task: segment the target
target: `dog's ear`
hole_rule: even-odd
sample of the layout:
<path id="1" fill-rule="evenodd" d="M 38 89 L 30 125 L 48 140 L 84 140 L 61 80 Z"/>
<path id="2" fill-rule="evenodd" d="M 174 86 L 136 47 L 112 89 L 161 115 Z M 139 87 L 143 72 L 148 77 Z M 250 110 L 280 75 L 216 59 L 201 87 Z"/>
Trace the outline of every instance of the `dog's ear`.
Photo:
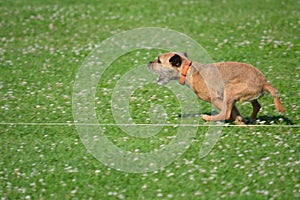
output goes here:
<path id="1" fill-rule="evenodd" d="M 186 52 L 182 52 L 183 55 L 188 58 L 188 56 Z"/>
<path id="2" fill-rule="evenodd" d="M 177 54 L 176 54 L 170 58 L 169 61 L 172 65 L 172 66 L 179 67 L 180 67 L 182 62 L 182 58 Z"/>

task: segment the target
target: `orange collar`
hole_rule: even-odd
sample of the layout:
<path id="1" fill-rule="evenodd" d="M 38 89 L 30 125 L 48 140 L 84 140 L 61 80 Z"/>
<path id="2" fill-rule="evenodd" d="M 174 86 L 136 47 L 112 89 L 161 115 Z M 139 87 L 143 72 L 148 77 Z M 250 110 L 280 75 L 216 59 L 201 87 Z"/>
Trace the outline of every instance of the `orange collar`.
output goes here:
<path id="1" fill-rule="evenodd" d="M 192 63 L 190 60 L 186 60 L 186 62 L 183 68 L 180 79 L 180 84 L 184 85 L 185 83 L 185 79 L 188 71 Z"/>

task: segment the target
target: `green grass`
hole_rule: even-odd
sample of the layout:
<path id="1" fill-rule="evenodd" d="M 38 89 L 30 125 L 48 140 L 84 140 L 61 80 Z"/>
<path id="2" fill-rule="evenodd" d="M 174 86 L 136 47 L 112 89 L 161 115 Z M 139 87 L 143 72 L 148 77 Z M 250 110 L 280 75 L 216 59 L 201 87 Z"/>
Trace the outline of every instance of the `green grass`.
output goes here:
<path id="1" fill-rule="evenodd" d="M 0 154 L 0 198 L 5 199 L 295 199 L 300 198 L 300 132 L 299 128 L 300 112 L 299 107 L 300 71 L 299 67 L 300 55 L 300 4 L 296 1 L 240 1 L 236 0 L 224 1 L 81 1 L 77 0 L 55 1 L 16 1 L 0 1 Z M 72 106 L 72 94 L 77 70 L 95 46 L 114 34 L 140 27 L 154 27 L 169 28 L 183 33 L 194 39 L 205 48 L 214 61 L 239 61 L 253 64 L 263 72 L 267 78 L 278 90 L 286 110 L 285 115 L 279 115 L 275 110 L 271 95 L 266 95 L 261 99 L 262 109 L 258 117 L 259 121 L 255 127 L 224 127 L 220 139 L 210 153 L 202 159 L 197 156 L 208 127 L 199 127 L 197 134 L 188 150 L 170 165 L 153 172 L 138 174 L 123 172 L 104 165 L 92 156 L 84 146 L 73 123 Z M 111 108 L 111 96 L 119 78 L 127 72 L 154 59 L 161 50 L 156 49 L 150 50 L 141 49 L 127 54 L 114 61 L 104 74 L 97 88 L 95 104 L 97 116 L 100 124 L 115 124 Z M 151 83 L 134 91 L 129 107 L 135 123 L 150 123 L 149 111 L 157 104 L 162 105 L 168 115 L 167 123 L 176 124 L 180 119 L 180 104 L 169 90 Z M 132 137 L 115 126 L 107 126 L 105 134 L 116 145 L 128 151 L 150 152 L 169 144 L 176 134 L 177 128 L 165 127 L 159 134 L 146 139 Z M 210 113 L 211 105 L 199 100 L 199 109 L 191 114 Z M 251 110 L 250 104 L 238 103 L 242 113 L 249 117 Z M 17 124 L 15 123 L 38 123 L 36 124 Z M 260 124 L 272 124 L 269 126 L 260 126 Z M 200 119 L 199 124 L 207 124 Z"/>

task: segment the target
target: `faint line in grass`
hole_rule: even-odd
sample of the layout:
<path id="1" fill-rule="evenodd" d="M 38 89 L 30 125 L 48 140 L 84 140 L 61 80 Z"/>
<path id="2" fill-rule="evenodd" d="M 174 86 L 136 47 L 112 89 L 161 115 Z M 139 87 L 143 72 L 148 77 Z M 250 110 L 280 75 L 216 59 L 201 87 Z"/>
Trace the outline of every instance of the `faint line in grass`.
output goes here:
<path id="1" fill-rule="evenodd" d="M 254 125 L 256 124 L 250 125 L 244 125 L 224 124 L 93 124 L 86 123 L 82 124 L 78 124 L 76 125 L 87 126 L 161 126 L 176 127 L 180 126 L 193 127 L 207 127 L 211 126 L 220 127 L 218 126 L 227 127 L 238 127 L 245 128 L 250 127 L 248 128 L 255 127 L 275 127 L 294 128 L 300 128 L 300 125 Z M 37 126 L 75 126 L 75 123 L 45 123 L 17 122 L 0 122 L 0 125 L 18 125 Z"/>

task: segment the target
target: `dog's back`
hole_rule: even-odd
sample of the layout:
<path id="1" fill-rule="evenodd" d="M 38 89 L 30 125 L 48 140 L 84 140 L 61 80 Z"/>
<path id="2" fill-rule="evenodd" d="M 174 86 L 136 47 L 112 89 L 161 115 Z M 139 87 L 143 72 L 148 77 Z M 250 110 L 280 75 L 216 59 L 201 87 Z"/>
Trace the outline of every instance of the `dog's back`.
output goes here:
<path id="1" fill-rule="evenodd" d="M 217 70 L 219 70 L 225 85 L 234 81 L 239 83 L 243 82 L 247 82 L 249 84 L 253 83 L 257 85 L 261 85 L 262 86 L 265 81 L 267 81 L 263 74 L 256 68 L 253 66 L 249 64 L 238 62 L 221 62 L 213 64 L 219 69 Z"/>

